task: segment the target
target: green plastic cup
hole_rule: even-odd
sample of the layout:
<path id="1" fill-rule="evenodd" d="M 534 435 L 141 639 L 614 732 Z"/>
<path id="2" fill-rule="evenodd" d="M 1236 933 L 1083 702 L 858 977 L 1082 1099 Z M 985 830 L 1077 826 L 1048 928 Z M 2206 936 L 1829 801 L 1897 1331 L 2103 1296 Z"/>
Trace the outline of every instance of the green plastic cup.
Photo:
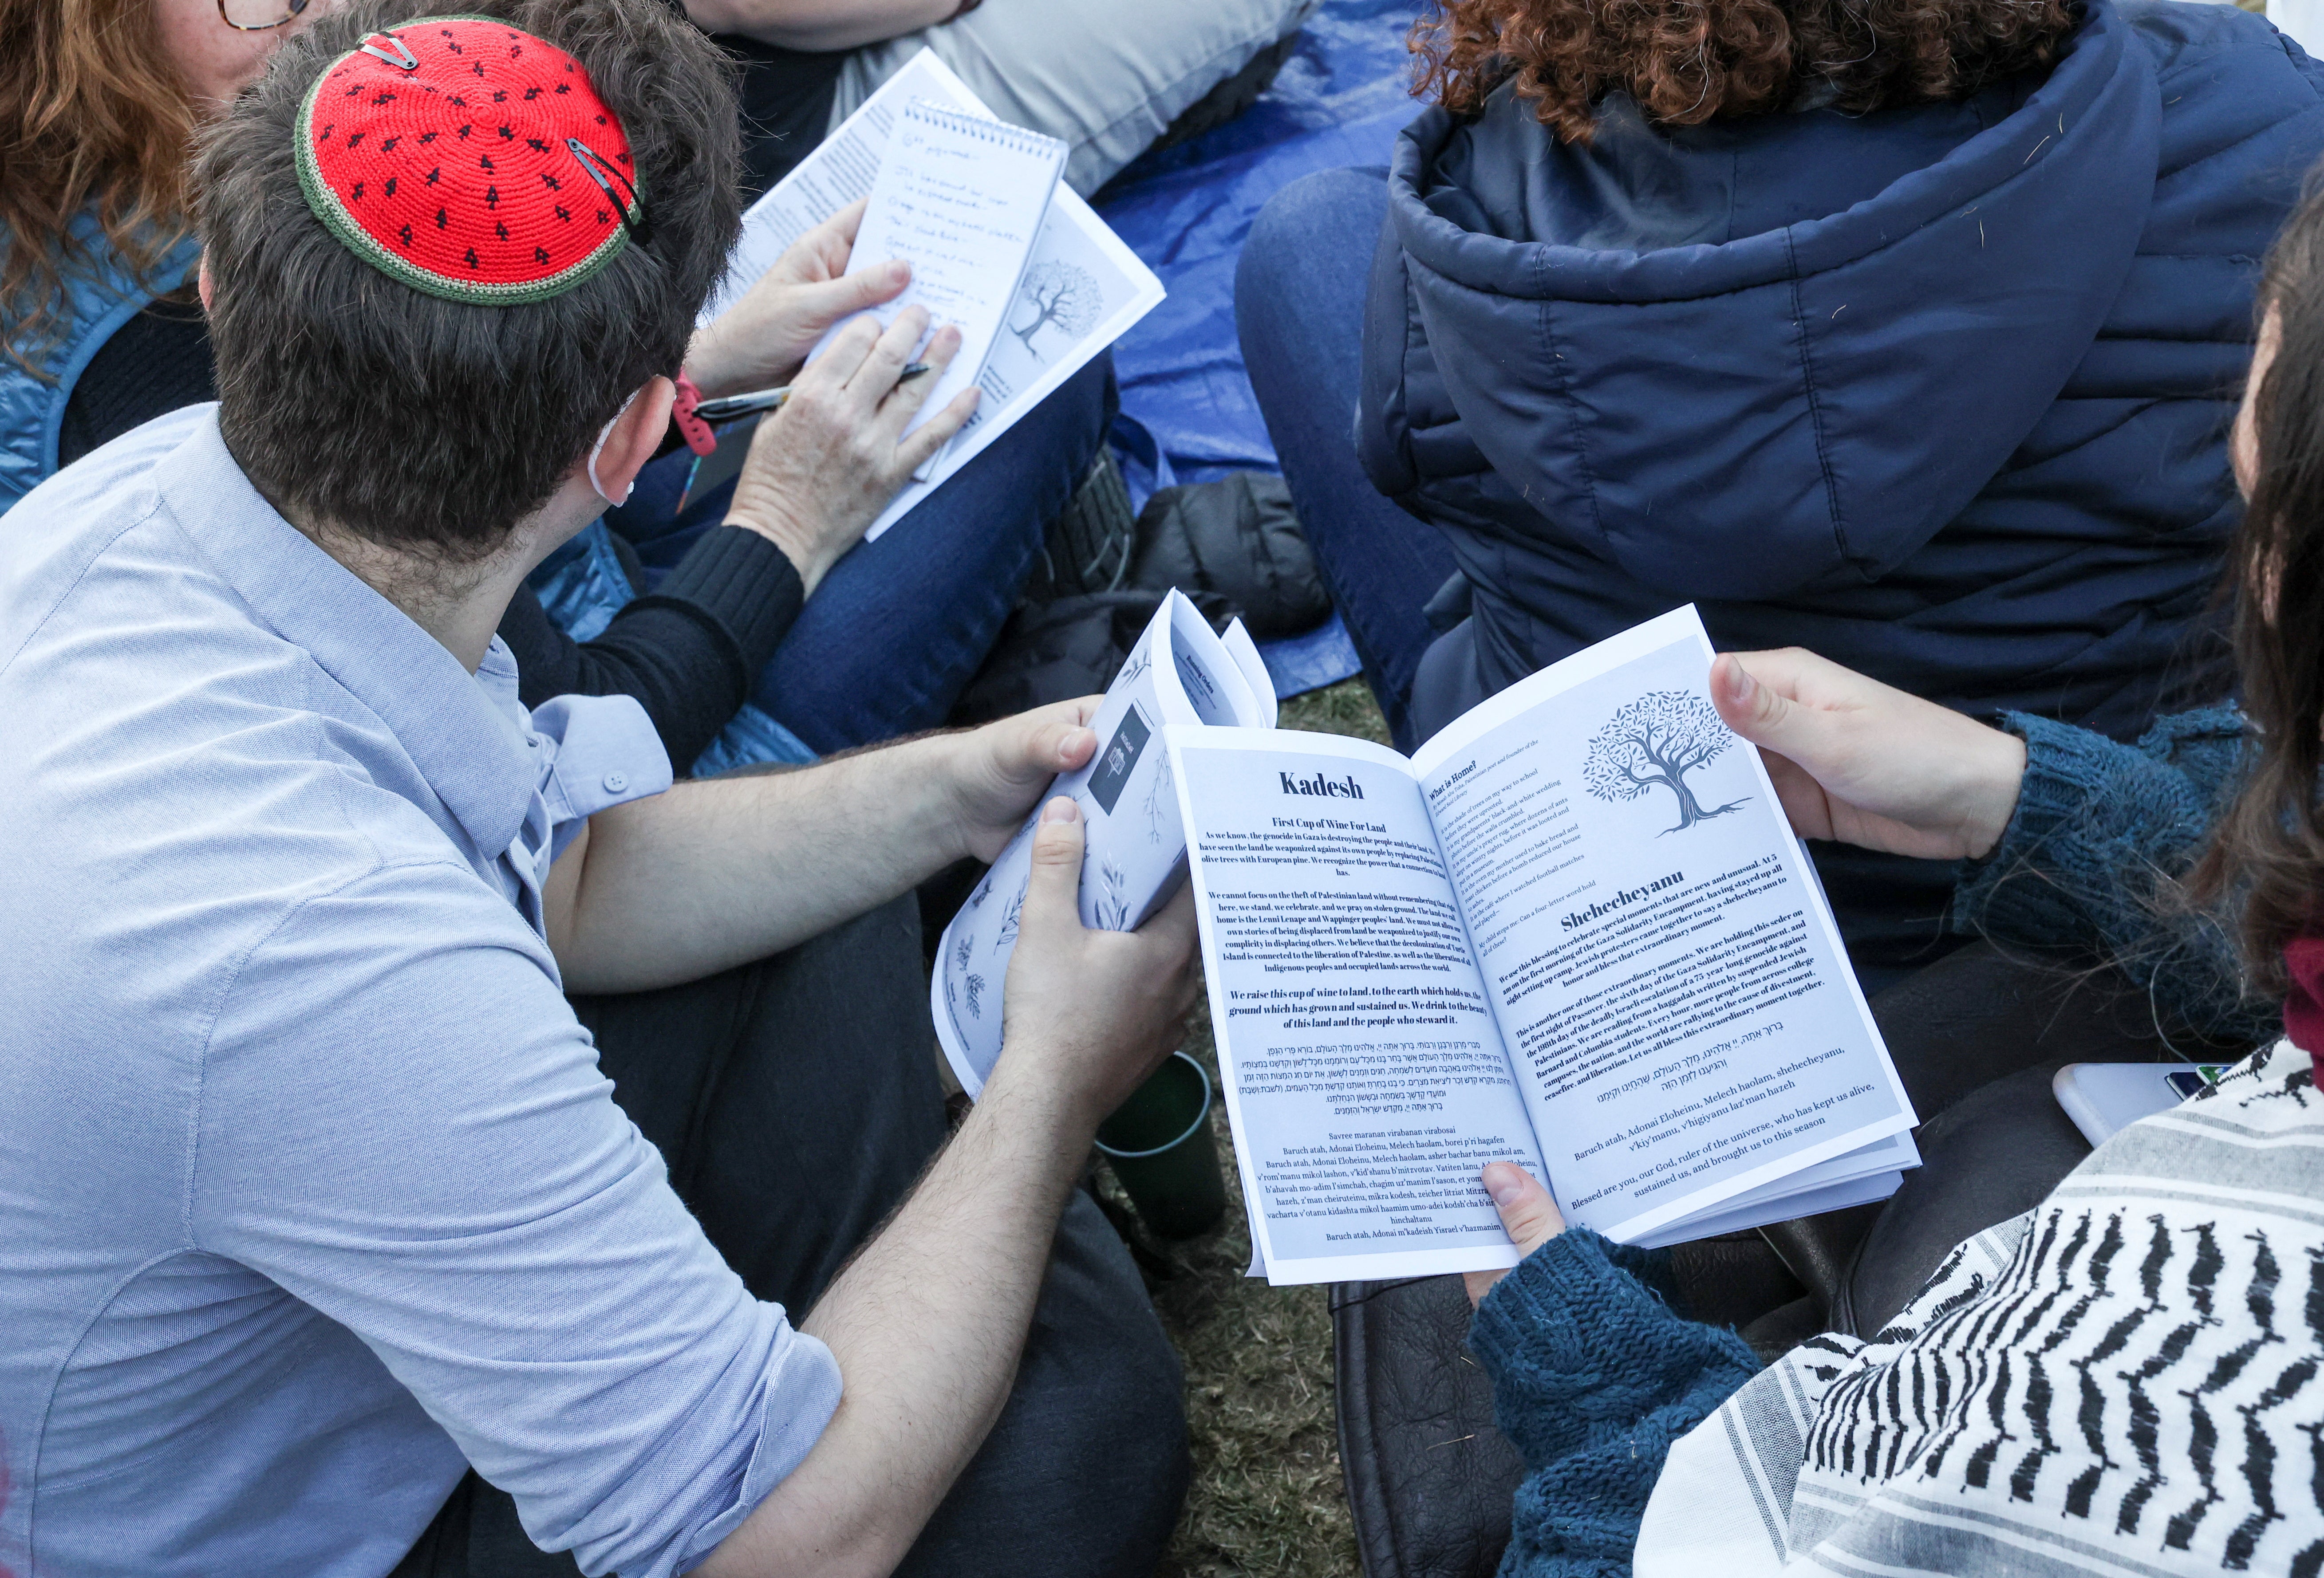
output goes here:
<path id="1" fill-rule="evenodd" d="M 1097 1143 L 1141 1218 L 1158 1237 L 1175 1240 L 1195 1237 L 1217 1225 L 1226 1211 L 1224 1183 L 1209 1118 L 1213 1087 L 1202 1066 L 1182 1050 L 1176 1052 L 1098 1128 Z"/>

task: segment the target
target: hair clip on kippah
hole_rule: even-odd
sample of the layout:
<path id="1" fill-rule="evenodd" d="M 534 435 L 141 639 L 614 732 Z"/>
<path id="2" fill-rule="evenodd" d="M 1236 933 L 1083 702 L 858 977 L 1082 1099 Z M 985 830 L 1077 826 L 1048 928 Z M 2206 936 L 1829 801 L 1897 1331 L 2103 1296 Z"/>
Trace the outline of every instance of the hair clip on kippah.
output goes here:
<path id="1" fill-rule="evenodd" d="M 374 34 L 360 46 L 360 52 L 368 54 L 406 71 L 417 70 L 420 62 L 405 42 L 393 33 Z M 381 48 L 376 41 L 383 39 L 393 49 L 393 54 Z"/>
<path id="2" fill-rule="evenodd" d="M 602 188 L 632 240 L 642 245 L 650 241 L 653 231 L 649 215 L 632 183 L 606 163 L 578 137 L 567 137 L 567 146 L 594 181 Z M 616 193 L 611 181 L 621 179 L 623 193 Z"/>
<path id="3" fill-rule="evenodd" d="M 296 151 L 301 190 L 312 213 L 334 238 L 383 273 L 415 290 L 482 307 L 546 301 L 584 284 L 650 232 L 626 133 L 575 56 L 500 20 L 475 16 L 439 16 L 403 22 L 393 33 L 375 33 L 325 66 L 309 89 L 298 120 Z M 596 198 L 575 179 L 576 161 L 605 196 Z"/>

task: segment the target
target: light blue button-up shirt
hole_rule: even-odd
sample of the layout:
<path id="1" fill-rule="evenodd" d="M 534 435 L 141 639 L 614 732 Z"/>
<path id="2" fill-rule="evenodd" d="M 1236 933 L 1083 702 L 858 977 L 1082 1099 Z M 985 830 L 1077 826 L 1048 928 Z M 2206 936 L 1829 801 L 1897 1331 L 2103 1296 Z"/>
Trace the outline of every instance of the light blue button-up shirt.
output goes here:
<path id="1" fill-rule="evenodd" d="M 500 643 L 476 674 L 287 524 L 248 484 L 205 406 L 152 422 L 51 479 L 0 521 L 0 1565 L 19 1578 L 377 1577 L 396 1564 L 468 1464 L 514 1495 L 529 1533 L 595 1572 L 658 1578 L 695 1563 L 804 1457 L 836 1406 L 840 1379 L 829 1352 L 746 1292 L 669 1188 L 662 1160 L 615 1106 L 542 936 L 541 881 L 582 816 L 669 786 L 669 765 L 634 701 L 564 697 L 527 716 Z"/>

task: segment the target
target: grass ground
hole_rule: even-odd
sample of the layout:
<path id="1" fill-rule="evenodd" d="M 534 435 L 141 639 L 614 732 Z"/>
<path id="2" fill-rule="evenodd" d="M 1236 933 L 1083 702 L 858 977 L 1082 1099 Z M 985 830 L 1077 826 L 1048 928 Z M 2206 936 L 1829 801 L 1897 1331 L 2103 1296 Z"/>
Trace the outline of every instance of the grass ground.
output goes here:
<path id="1" fill-rule="evenodd" d="M 1250 1248 L 1223 1110 L 1213 1109 L 1214 1135 L 1228 1180 L 1229 1206 L 1222 1229 L 1185 1244 L 1157 1245 L 1165 1275 L 1154 1279 L 1156 1306 L 1185 1362 L 1194 1475 L 1187 1503 L 1163 1571 L 1165 1578 L 1354 1578 L 1360 1570 L 1349 1509 L 1344 1498 L 1333 1417 L 1331 1326 L 1324 1288 L 1272 1289 L 1262 1280 L 1244 1278 Z M 1360 679 L 1286 702 L 1281 726 L 1386 740 L 1385 723 Z M 1186 1046 L 1217 1077 L 1207 1010 L 1199 1011 Z"/>

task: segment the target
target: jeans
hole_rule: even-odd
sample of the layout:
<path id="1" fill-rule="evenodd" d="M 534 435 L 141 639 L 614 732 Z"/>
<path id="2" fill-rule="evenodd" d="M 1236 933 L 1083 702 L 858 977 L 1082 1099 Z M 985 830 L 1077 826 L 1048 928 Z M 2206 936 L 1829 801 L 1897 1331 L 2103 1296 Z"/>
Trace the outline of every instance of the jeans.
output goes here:
<path id="1" fill-rule="evenodd" d="M 1418 744 L 1409 698 L 1422 655 L 1435 638 L 1425 605 L 1457 571 L 1451 550 L 1437 531 L 1378 493 L 1358 463 L 1354 438 L 1369 267 L 1388 209 L 1384 170 L 1341 170 L 1313 174 L 1277 192 L 1255 219 L 1236 271 L 1236 321 L 1245 363 L 1298 515 L 1399 749 Z"/>
<path id="2" fill-rule="evenodd" d="M 1062 511 L 1099 453 L 1118 403 L 1110 356 L 1102 354 L 938 487 L 887 533 L 850 551 L 827 573 L 761 674 L 752 702 L 817 753 L 826 754 L 942 725 L 960 693 L 986 658 L 1038 553 L 1047 525 Z M 731 482 L 675 513 L 693 457 L 683 449 L 648 466 L 626 506 L 606 512 L 605 522 L 635 547 L 651 584 L 681 559 L 701 532 L 723 518 L 732 497 Z"/>
<path id="3" fill-rule="evenodd" d="M 946 1137 L 916 906 L 908 895 L 779 956 L 669 989 L 574 999 L 624 1111 L 666 1158 L 672 1187 L 752 1293 L 801 1317 L 904 1197 Z M 910 1578 L 1007 1572 L 1036 1578 L 1141 1578 L 1152 1571 L 1176 1518 L 1188 1474 L 1179 1367 L 1127 1252 L 1086 1192 L 1075 1191 L 1062 1220 L 1014 1386 L 999 1420 L 897 1572 Z M 575 1578 L 572 1557 L 539 1552 L 524 1536 L 512 1499 L 470 1473 L 392 1578 Z"/>

